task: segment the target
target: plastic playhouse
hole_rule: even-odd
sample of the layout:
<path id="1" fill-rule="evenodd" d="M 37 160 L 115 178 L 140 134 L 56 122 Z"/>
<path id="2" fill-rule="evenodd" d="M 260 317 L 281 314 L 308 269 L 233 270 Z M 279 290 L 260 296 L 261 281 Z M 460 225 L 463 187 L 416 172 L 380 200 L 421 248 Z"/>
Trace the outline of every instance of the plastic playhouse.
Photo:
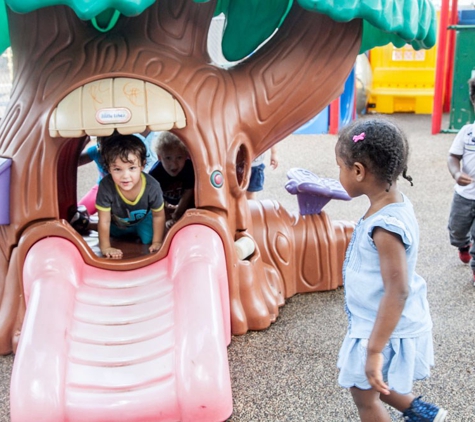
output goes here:
<path id="1" fill-rule="evenodd" d="M 359 2 L 341 1 L 342 8 L 327 7 L 331 2 L 311 0 L 265 0 L 257 2 L 189 0 L 43 1 L 31 0 L 0 0 L 0 52 L 11 45 L 14 59 L 14 80 L 10 101 L 0 122 L 0 206 L 10 205 L 0 211 L 0 283 L 2 291 L 0 311 L 0 354 L 16 353 L 11 384 L 10 405 L 12 422 L 104 422 L 165 421 L 216 422 L 226 420 L 233 411 L 227 349 L 232 334 L 241 336 L 249 330 L 264 330 L 276 321 L 286 298 L 302 293 L 334 289 L 342 285 L 342 263 L 354 224 L 333 220 L 323 211 L 304 215 L 290 213 L 275 201 L 247 201 L 246 194 L 252 160 L 301 126 L 341 95 L 358 53 L 382 42 L 409 42 L 425 49 L 435 44 L 434 10 L 430 0 L 410 0 L 411 8 L 395 7 L 390 17 L 384 9 L 368 11 L 369 0 Z M 189 209 L 168 233 L 159 252 L 149 254 L 146 245 L 121 240 L 124 259 L 111 261 L 97 254 L 84 236 L 68 223 L 77 211 L 78 156 L 91 136 L 138 133 L 170 129 L 185 142 L 195 168 L 195 208 Z M 213 16 L 221 12 L 227 20 L 222 38 L 222 54 L 235 65 L 224 69 L 211 61 L 207 49 L 208 32 Z M 316 178 L 305 187 L 305 178 L 294 185 L 300 194 L 343 195 L 338 186 Z M 235 243 L 249 245 L 245 254 Z"/>

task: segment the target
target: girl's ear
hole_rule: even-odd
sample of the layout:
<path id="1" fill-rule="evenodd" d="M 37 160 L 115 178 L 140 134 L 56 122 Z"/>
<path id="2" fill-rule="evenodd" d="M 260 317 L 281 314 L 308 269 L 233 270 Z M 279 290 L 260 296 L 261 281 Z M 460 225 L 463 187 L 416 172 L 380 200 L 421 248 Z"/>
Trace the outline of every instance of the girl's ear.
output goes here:
<path id="1" fill-rule="evenodd" d="M 366 175 L 366 170 L 365 166 L 361 163 L 359 162 L 355 162 L 353 165 L 355 176 L 356 180 L 360 182 L 363 181 Z"/>

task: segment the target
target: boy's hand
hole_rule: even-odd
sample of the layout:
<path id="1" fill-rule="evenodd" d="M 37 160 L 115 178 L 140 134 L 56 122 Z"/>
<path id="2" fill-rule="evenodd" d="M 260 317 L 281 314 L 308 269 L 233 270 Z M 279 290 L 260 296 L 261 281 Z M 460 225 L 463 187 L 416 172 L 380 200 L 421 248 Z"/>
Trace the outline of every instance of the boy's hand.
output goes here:
<path id="1" fill-rule="evenodd" d="M 150 245 L 149 250 L 150 253 L 158 251 L 161 247 L 162 246 L 162 242 L 154 242 Z"/>
<path id="2" fill-rule="evenodd" d="M 114 247 L 109 247 L 101 250 L 102 253 L 104 257 L 115 259 L 121 259 L 123 255 L 123 253 L 120 249 L 112 248 Z"/>
<path id="3" fill-rule="evenodd" d="M 368 352 L 366 364 L 365 369 L 366 376 L 369 382 L 373 389 L 385 395 L 390 394 L 389 388 L 387 384 L 383 381 L 382 375 L 383 357 L 382 353 L 372 353 Z"/>
<path id="4" fill-rule="evenodd" d="M 457 184 L 461 186 L 466 186 L 472 183 L 472 178 L 466 174 L 460 171 L 456 173 L 455 172 L 454 178 Z"/>
<path id="5" fill-rule="evenodd" d="M 173 218 L 168 220 L 167 219 L 166 225 L 166 229 L 169 230 L 176 222 L 177 221 Z"/>
<path id="6" fill-rule="evenodd" d="M 165 203 L 165 208 L 169 210 L 175 210 L 177 209 L 177 205 L 169 204 L 170 203 Z"/>

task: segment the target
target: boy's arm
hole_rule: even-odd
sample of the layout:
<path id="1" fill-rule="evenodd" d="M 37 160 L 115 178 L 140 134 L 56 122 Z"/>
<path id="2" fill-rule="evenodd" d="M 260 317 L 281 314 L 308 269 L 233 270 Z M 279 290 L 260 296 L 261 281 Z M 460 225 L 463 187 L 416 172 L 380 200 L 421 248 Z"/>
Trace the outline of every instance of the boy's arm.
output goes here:
<path id="1" fill-rule="evenodd" d="M 409 292 L 407 262 L 405 247 L 399 235 L 388 231 L 382 228 L 376 228 L 373 232 L 373 240 L 377 249 L 380 260 L 380 269 L 384 287 L 384 293 L 380 303 L 373 329 L 368 342 L 367 353 L 367 358 L 365 370 L 368 381 L 373 388 L 383 394 L 389 394 L 389 388 L 383 379 L 382 372 L 383 359 L 382 352 L 401 317 Z"/>
<path id="2" fill-rule="evenodd" d="M 109 211 L 98 210 L 98 227 L 99 245 L 101 252 L 105 257 L 109 258 L 118 259 L 122 258 L 123 253 L 120 249 L 112 248 L 110 242 L 110 232 L 111 216 L 111 212 Z"/>
<path id="3" fill-rule="evenodd" d="M 472 181 L 471 177 L 465 173 L 461 171 L 461 164 L 462 156 L 457 155 L 453 154 L 449 154 L 447 161 L 449 171 L 456 182 L 458 184 L 461 186 L 469 185 Z"/>
<path id="4" fill-rule="evenodd" d="M 175 223 L 181 217 L 190 206 L 193 201 L 194 197 L 194 189 L 186 189 L 183 194 L 178 204 L 177 205 L 176 210 L 173 212 L 172 217 Z"/>
<path id="5" fill-rule="evenodd" d="M 152 211 L 152 216 L 153 234 L 152 243 L 149 248 L 149 252 L 154 252 L 159 250 L 163 242 L 164 233 L 165 229 L 165 212 L 163 207 L 158 211 Z"/>
<path id="6" fill-rule="evenodd" d="M 88 147 L 81 152 L 81 153 L 78 160 L 78 166 L 81 166 L 89 163 L 92 162 L 92 158 L 89 155 L 87 151 Z"/>
<path id="7" fill-rule="evenodd" d="M 93 146 L 93 155 L 98 153 L 98 150 L 97 141 L 92 140 L 89 136 L 89 141 L 81 152 L 78 162 L 78 166 L 81 166 L 89 163 L 93 161 L 93 159 L 89 153 L 89 151 Z"/>

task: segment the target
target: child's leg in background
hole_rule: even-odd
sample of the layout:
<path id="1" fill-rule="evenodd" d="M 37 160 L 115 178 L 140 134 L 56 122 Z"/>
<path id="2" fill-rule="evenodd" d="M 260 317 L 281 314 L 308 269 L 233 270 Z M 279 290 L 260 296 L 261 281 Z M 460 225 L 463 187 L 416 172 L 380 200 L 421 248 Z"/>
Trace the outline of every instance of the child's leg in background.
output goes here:
<path id="1" fill-rule="evenodd" d="M 246 194 L 247 199 L 256 199 L 256 193 L 263 190 L 264 186 L 265 175 L 264 173 L 265 165 L 263 163 L 257 166 L 251 167 L 251 172 L 250 179 Z"/>
<path id="2" fill-rule="evenodd" d="M 354 401 L 357 407 L 361 422 L 390 422 L 391 420 L 390 416 L 380 398 L 381 394 L 373 389 L 368 390 L 364 390 L 353 387 L 350 390 Z"/>
<path id="3" fill-rule="evenodd" d="M 96 202 L 97 193 L 99 185 L 95 184 L 89 191 L 79 202 L 78 205 L 84 205 L 88 211 L 89 215 L 94 215 L 97 211 L 95 204 Z"/>
<path id="4" fill-rule="evenodd" d="M 454 194 L 450 212 L 448 228 L 449 230 L 450 244 L 458 248 L 462 248 L 470 244 L 470 233 L 474 220 L 474 214 L 471 213 L 475 211 L 475 201 L 473 201 L 466 199 L 454 192 Z"/>
<path id="5" fill-rule="evenodd" d="M 472 224 L 470 230 L 471 241 L 472 243 L 470 249 L 471 260 L 470 262 L 471 268 L 473 272 L 475 278 L 475 240 L 474 242 L 475 236 L 475 201 L 472 201 L 472 215 L 474 215 L 472 222 Z"/>

